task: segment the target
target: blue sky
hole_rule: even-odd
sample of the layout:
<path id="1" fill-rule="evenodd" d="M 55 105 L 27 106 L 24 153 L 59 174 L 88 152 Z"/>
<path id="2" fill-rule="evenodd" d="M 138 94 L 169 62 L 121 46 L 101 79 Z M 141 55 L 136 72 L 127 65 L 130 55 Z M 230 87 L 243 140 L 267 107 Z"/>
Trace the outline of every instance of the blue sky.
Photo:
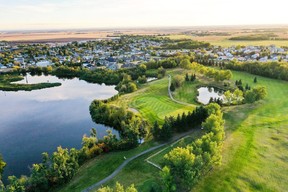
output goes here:
<path id="1" fill-rule="evenodd" d="M 240 25 L 263 24 L 288 24 L 288 15 L 287 11 L 288 3 L 286 0 L 276 0 L 272 1 L 262 0 L 243 0 L 239 1 L 227 0 L 8 0 L 0 0 L 0 30 L 29 29 L 54 29 L 77 28 L 102 28 L 125 27 L 147 27 L 170 26 L 194 26 L 217 25 Z"/>

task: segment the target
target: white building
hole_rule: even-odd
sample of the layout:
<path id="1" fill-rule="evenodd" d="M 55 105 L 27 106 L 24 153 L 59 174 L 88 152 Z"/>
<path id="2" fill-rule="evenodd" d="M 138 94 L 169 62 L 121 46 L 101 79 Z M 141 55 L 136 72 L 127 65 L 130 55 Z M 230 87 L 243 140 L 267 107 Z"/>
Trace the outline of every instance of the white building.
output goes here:
<path id="1" fill-rule="evenodd" d="M 41 67 L 46 67 L 51 65 L 53 64 L 49 61 L 45 60 L 44 61 L 40 61 L 36 63 L 36 66 Z"/>

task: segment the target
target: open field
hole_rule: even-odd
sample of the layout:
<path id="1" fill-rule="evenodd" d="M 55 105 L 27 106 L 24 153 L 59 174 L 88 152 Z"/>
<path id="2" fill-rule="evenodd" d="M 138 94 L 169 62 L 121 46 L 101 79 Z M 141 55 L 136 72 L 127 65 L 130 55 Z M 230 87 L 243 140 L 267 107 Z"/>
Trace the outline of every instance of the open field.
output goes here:
<path id="1" fill-rule="evenodd" d="M 283 46 L 288 46 L 288 40 L 270 40 L 250 41 L 241 41 L 229 40 L 230 37 L 224 36 L 218 36 L 198 37 L 192 36 L 190 35 L 177 34 L 173 35 L 165 36 L 173 39 L 189 39 L 201 41 L 205 41 L 210 43 L 213 45 L 225 47 L 238 46 L 236 45 L 247 46 L 253 45 L 256 46 L 264 46 L 275 45 L 280 47 Z"/>
<path id="2" fill-rule="evenodd" d="M 226 124 L 226 139 L 224 143 L 223 162 L 222 166 L 213 170 L 207 177 L 203 177 L 199 183 L 194 189 L 194 191 L 285 191 L 288 187 L 287 182 L 287 175 L 288 167 L 287 163 L 288 157 L 287 153 L 288 141 L 287 135 L 288 131 L 286 126 L 288 121 L 288 102 L 286 98 L 288 93 L 288 84 L 287 82 L 260 77 L 257 77 L 259 80 L 257 84 L 267 86 L 268 93 L 268 97 L 263 101 L 254 105 L 246 105 L 224 108 Z M 233 72 L 234 80 L 241 79 L 244 83 L 248 83 L 253 86 L 253 82 L 254 75 L 238 72 Z"/>
<path id="3" fill-rule="evenodd" d="M 107 38 L 122 35 L 164 35 L 172 39 L 183 39 L 183 38 L 209 42 L 214 45 L 220 45 L 225 47 L 235 45 L 269 45 L 273 44 L 279 46 L 288 46 L 288 40 L 283 41 L 279 40 L 259 41 L 230 41 L 229 38 L 234 37 L 258 34 L 272 34 L 280 38 L 288 39 L 288 26 L 275 25 L 277 26 L 223 26 L 177 27 L 160 27 L 134 28 L 96 29 L 82 29 L 39 31 L 0 31 L 0 41 L 11 41 L 17 43 L 31 43 L 36 42 L 40 43 L 55 42 L 65 42 L 87 40 L 91 40 Z"/>
<path id="4" fill-rule="evenodd" d="M 0 41 L 11 41 L 17 43 L 31 43 L 35 42 L 39 43 L 56 42 L 66 42 L 75 41 L 88 40 L 103 39 L 121 35 L 150 35 L 167 34 L 171 34 L 178 33 L 182 31 L 182 29 L 174 28 L 141 28 L 137 29 L 104 29 L 76 30 L 42 31 L 36 31 L 2 32 L 0 30 Z"/>

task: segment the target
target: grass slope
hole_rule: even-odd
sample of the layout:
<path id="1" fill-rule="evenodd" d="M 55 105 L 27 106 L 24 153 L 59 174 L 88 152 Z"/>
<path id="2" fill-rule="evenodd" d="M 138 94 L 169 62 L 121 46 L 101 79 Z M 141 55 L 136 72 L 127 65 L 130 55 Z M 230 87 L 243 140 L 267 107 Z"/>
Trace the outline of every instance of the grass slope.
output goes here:
<path id="1" fill-rule="evenodd" d="M 257 77 L 259 81 L 256 85 L 265 85 L 268 90 L 268 98 L 255 105 L 247 105 L 225 108 L 226 132 L 226 139 L 224 143 L 223 163 L 221 167 L 216 168 L 207 176 L 202 179 L 193 191 L 272 191 L 286 191 L 288 188 L 288 183 L 282 181 L 287 181 L 288 163 L 287 165 L 288 157 L 287 152 L 288 144 L 287 137 L 288 131 L 286 127 L 288 120 L 288 102 L 287 98 L 288 90 L 288 83 L 283 81 L 275 80 L 261 77 Z M 243 82 L 252 85 L 254 75 L 240 72 L 233 72 L 234 79 L 242 79 Z"/>
<path id="2" fill-rule="evenodd" d="M 194 107 L 178 104 L 172 101 L 171 100 L 168 95 L 168 79 L 169 78 L 165 77 L 159 80 L 153 81 L 145 85 L 137 91 L 133 93 L 121 96 L 118 100 L 113 102 L 113 104 L 118 105 L 127 105 L 131 108 L 133 108 L 139 111 L 141 115 L 152 123 L 153 123 L 157 120 L 161 124 L 166 116 L 175 116 L 179 113 L 187 112 L 193 110 Z M 170 70 L 166 73 L 173 75 L 172 76 L 183 72 L 183 70 Z"/>
<path id="3" fill-rule="evenodd" d="M 189 107 L 172 102 L 168 95 L 168 79 L 166 76 L 165 78 L 151 82 L 143 86 L 137 91 L 133 93 L 121 96 L 118 100 L 114 101 L 113 104 L 118 106 L 125 105 L 137 110 L 141 115 L 152 123 L 157 119 L 161 124 L 165 116 L 176 115 L 185 111 L 187 112 L 192 110 L 195 108 L 190 106 Z M 124 160 L 124 156 L 127 158 L 131 157 L 157 144 L 158 143 L 148 142 L 135 149 L 127 151 L 109 153 L 94 159 L 84 164 L 77 173 L 75 177 L 66 185 L 54 191 L 64 192 L 73 191 L 78 192 L 103 179 L 112 173 Z M 142 163 L 143 158 L 148 157 L 148 154 L 128 164 L 127 169 L 131 170 L 130 166 L 134 167 L 136 163 L 140 170 L 135 170 L 139 176 L 139 171 L 146 174 L 139 177 L 132 174 L 128 174 L 129 178 L 125 177 L 123 184 L 127 185 L 134 182 L 137 183 L 137 179 L 141 182 L 147 178 L 151 178 L 145 185 L 150 186 L 151 182 L 157 184 L 151 179 L 159 177 L 158 170 L 147 163 Z M 171 70 L 166 73 L 174 75 L 184 72 L 182 70 Z M 123 172 L 127 175 L 126 167 Z M 118 181 L 123 181 L 123 179 Z"/>
<path id="4" fill-rule="evenodd" d="M 288 131 L 287 127 L 288 119 L 288 101 L 286 98 L 288 94 L 288 82 L 271 79 L 257 76 L 258 83 L 254 85 L 253 80 L 255 76 L 246 73 L 233 71 L 233 79 L 236 80 L 242 79 L 244 86 L 247 82 L 250 86 L 263 85 L 267 87 L 268 95 L 266 99 L 255 104 L 247 104 L 239 106 L 225 107 L 224 112 L 226 135 L 223 152 L 223 159 L 222 166 L 216 167 L 205 176 L 201 177 L 199 182 L 193 189 L 193 191 L 225 191 L 285 191 L 288 187 L 287 178 L 288 166 L 287 162 L 288 158 L 287 150 L 288 146 Z M 152 122 L 165 116 L 188 110 L 185 106 L 171 102 L 167 94 L 167 89 L 168 79 L 164 78 L 150 83 L 134 93 L 122 96 L 118 101 L 114 102 L 115 105 L 121 105 L 122 103 L 136 109 L 146 118 Z M 158 151 L 154 151 L 129 163 L 114 179 L 106 184 L 113 186 L 117 180 L 127 186 L 134 182 L 139 191 L 150 191 L 152 186 L 158 192 L 160 183 L 159 170 L 144 161 L 144 160 Z M 102 178 L 112 172 L 123 160 L 123 152 L 119 152 L 119 156 L 113 153 L 108 154 L 99 159 L 95 159 L 83 166 L 70 184 L 64 189 L 59 191 L 80 191 L 75 189 L 79 189 L 89 185 L 100 180 L 100 176 L 97 178 L 92 178 L 99 174 Z M 182 90 L 182 97 L 188 101 L 193 101 L 193 91 L 189 90 L 195 88 L 195 84 L 186 84 Z M 159 164 L 165 153 L 158 153 L 160 154 L 150 159 L 155 163 Z M 173 70 L 168 72 L 173 75 L 180 73 L 184 74 L 184 70 Z M 173 148 L 164 149 L 168 151 Z M 74 186 L 82 186 L 77 188 Z"/>

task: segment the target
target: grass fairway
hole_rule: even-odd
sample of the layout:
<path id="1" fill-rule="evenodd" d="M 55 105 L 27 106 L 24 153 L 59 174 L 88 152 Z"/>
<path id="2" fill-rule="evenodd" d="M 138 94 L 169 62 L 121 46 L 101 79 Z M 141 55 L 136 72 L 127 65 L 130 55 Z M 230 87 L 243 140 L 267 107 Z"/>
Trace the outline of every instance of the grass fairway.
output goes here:
<path id="1" fill-rule="evenodd" d="M 213 191 L 217 192 L 250 191 L 287 191 L 288 187 L 287 177 L 288 169 L 288 155 L 287 151 L 288 147 L 288 100 L 286 99 L 288 94 L 288 82 L 261 77 L 257 75 L 258 83 L 252 83 L 255 76 L 242 72 L 237 72 L 233 71 L 233 81 L 241 79 L 244 85 L 247 83 L 251 86 L 262 85 L 266 86 L 268 91 L 268 95 L 266 99 L 253 104 L 248 104 L 223 108 L 224 113 L 226 138 L 224 142 L 222 166 L 215 168 L 205 176 L 201 177 L 198 183 L 192 190 L 202 192 Z M 116 105 L 120 105 L 124 104 L 136 109 L 146 118 L 151 122 L 162 119 L 166 116 L 170 115 L 174 115 L 180 112 L 191 110 L 194 107 L 188 107 L 172 102 L 169 98 L 167 92 L 168 78 L 164 78 L 145 85 L 136 92 L 121 96 L 119 100 L 112 102 Z M 123 155 L 127 157 L 153 145 L 149 143 L 141 147 L 127 152 L 112 153 L 93 160 L 84 165 L 73 180 L 66 186 L 58 191 L 78 191 L 100 180 L 111 173 L 115 168 L 123 162 Z M 152 186 L 157 191 L 159 191 L 160 178 L 158 169 L 145 162 L 144 160 L 161 149 L 142 156 L 131 162 L 113 179 L 106 184 L 113 187 L 116 181 L 118 181 L 126 186 L 134 183 L 139 191 L 143 192 L 150 191 Z M 193 103 L 193 91 L 197 83 L 187 83 L 180 91 L 178 98 L 184 98 Z M 165 152 L 162 152 L 150 159 L 154 162 L 159 164 Z M 185 71 L 177 69 L 167 72 L 173 76 L 179 73 L 185 74 Z M 167 151 L 171 150 L 168 146 Z"/>
<path id="2" fill-rule="evenodd" d="M 141 115 L 152 123 L 157 119 L 161 124 L 166 116 L 175 115 L 184 111 L 188 112 L 195 108 L 192 106 L 187 106 L 175 103 L 176 102 L 171 101 L 168 95 L 168 77 L 151 82 L 143 86 L 137 91 L 133 93 L 121 96 L 118 100 L 113 102 L 114 105 L 126 105 L 137 110 Z M 112 173 L 120 164 L 124 162 L 124 156 L 127 158 L 131 157 L 157 144 L 158 143 L 148 142 L 135 149 L 127 151 L 109 153 L 95 158 L 81 166 L 75 177 L 66 185 L 54 191 L 61 192 L 80 191 L 103 179 Z M 130 170 L 129 167 L 137 165 L 139 168 L 135 174 L 140 172 L 148 174 L 143 177 L 138 177 L 132 174 L 128 176 L 134 178 L 122 183 L 127 184 L 127 185 L 134 181 L 137 183 L 136 177 L 140 180 L 140 184 L 145 179 L 153 177 L 154 178 L 159 178 L 158 170 L 147 163 L 143 163 L 146 156 L 144 156 L 128 164 L 127 169 Z M 173 75 L 183 73 L 183 70 L 176 69 L 166 72 Z M 150 180 L 145 186 L 150 186 L 155 181 Z M 123 178 L 118 180 L 122 182 Z"/>
<path id="3" fill-rule="evenodd" d="M 195 108 L 192 106 L 187 106 L 173 102 L 168 95 L 168 79 L 169 78 L 165 77 L 159 80 L 153 81 L 144 86 L 136 92 L 129 94 L 121 96 L 117 101 L 113 102 L 113 104 L 118 105 L 126 105 L 139 111 L 143 117 L 150 121 L 149 122 L 153 123 L 157 120 L 161 124 L 166 116 L 175 116 L 179 113 L 187 112 L 192 110 Z M 183 70 L 179 69 L 174 70 L 170 70 L 166 73 L 173 75 L 172 76 L 176 74 L 183 73 Z"/>
<path id="4" fill-rule="evenodd" d="M 287 148 L 288 150 L 288 140 L 287 136 L 288 132 L 287 126 L 288 120 L 288 100 L 286 99 L 288 94 L 288 82 L 259 77 L 258 85 L 266 85 L 268 92 L 268 96 L 265 100 L 253 105 L 247 105 L 225 108 L 226 132 L 226 139 L 224 143 L 223 159 L 223 163 L 221 167 L 216 168 L 205 177 L 203 177 L 193 191 L 255 191 L 287 191 L 288 187 L 287 179 L 288 165 L 287 163 L 288 159 Z M 253 80 L 254 76 L 246 73 L 238 72 L 233 72 L 234 79 L 242 79 L 243 83 L 248 83 L 252 86 L 254 86 Z"/>

